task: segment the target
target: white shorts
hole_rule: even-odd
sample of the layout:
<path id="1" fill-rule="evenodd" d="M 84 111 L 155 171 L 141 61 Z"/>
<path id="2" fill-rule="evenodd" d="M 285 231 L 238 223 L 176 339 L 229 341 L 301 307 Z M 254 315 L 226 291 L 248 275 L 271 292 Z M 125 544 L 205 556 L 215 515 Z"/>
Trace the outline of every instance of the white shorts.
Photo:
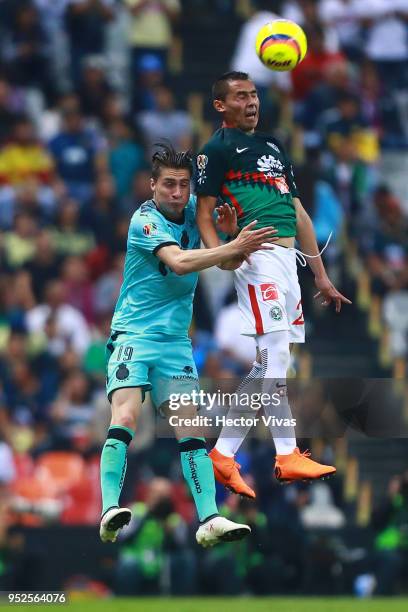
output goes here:
<path id="1" fill-rule="evenodd" d="M 295 250 L 276 245 L 272 251 L 258 251 L 250 256 L 251 265 L 245 262 L 234 273 L 235 286 L 238 294 L 238 303 L 241 314 L 241 334 L 254 336 L 275 331 L 288 331 L 290 342 L 302 344 L 305 340 L 304 321 L 302 309 L 300 285 L 298 280 Z"/>

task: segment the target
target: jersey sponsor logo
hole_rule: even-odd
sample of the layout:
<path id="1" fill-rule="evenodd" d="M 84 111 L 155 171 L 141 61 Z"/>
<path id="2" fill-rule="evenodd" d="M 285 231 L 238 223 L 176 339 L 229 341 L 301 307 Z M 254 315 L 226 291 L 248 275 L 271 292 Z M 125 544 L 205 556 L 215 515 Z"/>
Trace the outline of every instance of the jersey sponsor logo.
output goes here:
<path id="1" fill-rule="evenodd" d="M 192 374 L 193 372 L 193 367 L 189 365 L 185 365 L 187 366 L 184 366 L 183 371 L 187 374 Z"/>
<path id="2" fill-rule="evenodd" d="M 249 147 L 242 148 L 238 148 L 237 146 L 236 151 L 236 152 L 240 154 L 249 149 Z"/>
<path id="3" fill-rule="evenodd" d="M 273 149 L 279 153 L 280 153 L 280 150 L 278 146 L 273 143 L 272 143 L 268 141 L 267 142 L 266 144 Z"/>
<path id="4" fill-rule="evenodd" d="M 155 223 L 151 222 L 145 225 L 144 224 L 143 231 L 144 235 L 149 236 L 149 237 L 155 235 L 157 232 L 157 226 Z"/>
<path id="5" fill-rule="evenodd" d="M 199 156 L 198 154 L 196 161 L 198 172 L 198 176 L 197 181 L 200 185 L 204 183 L 207 177 L 205 173 L 205 169 L 208 163 L 208 158 L 205 154 L 200 154 Z"/>
<path id="6" fill-rule="evenodd" d="M 276 305 L 272 307 L 270 311 L 270 317 L 275 321 L 281 321 L 283 317 L 282 309 L 278 306 Z"/>
<path id="7" fill-rule="evenodd" d="M 278 298 L 278 291 L 277 287 L 275 283 L 265 283 L 260 285 L 261 292 L 263 301 L 268 301 L 277 300 Z"/>

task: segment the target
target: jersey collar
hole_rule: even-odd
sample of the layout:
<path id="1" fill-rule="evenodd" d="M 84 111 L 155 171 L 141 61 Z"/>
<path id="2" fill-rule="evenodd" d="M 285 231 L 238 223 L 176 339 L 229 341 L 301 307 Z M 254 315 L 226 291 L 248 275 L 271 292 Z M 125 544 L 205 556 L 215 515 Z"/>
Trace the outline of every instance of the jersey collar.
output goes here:
<path id="1" fill-rule="evenodd" d="M 185 209 L 183 209 L 183 211 L 182 218 L 179 220 L 175 220 L 170 218 L 160 209 L 159 208 L 153 198 L 152 201 L 157 211 L 168 221 L 177 225 L 184 225 L 185 221 Z"/>

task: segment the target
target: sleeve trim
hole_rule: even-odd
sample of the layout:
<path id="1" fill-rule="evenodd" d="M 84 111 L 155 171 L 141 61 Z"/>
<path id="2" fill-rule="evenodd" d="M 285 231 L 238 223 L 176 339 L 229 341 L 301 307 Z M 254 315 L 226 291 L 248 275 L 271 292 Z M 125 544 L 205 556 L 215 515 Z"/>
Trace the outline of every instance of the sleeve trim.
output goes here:
<path id="1" fill-rule="evenodd" d="M 176 245 L 180 247 L 179 243 L 175 241 L 166 241 L 157 245 L 152 251 L 153 255 L 156 255 L 159 250 L 163 247 L 172 245 Z"/>

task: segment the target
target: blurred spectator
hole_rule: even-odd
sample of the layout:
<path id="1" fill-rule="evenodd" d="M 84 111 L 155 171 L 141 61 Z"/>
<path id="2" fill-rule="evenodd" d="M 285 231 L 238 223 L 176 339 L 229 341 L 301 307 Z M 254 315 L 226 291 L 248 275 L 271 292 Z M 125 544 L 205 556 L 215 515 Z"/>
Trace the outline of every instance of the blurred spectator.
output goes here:
<path id="1" fill-rule="evenodd" d="M 361 18 L 362 14 L 361 10 L 362 4 L 359 0 L 321 0 L 319 7 L 319 16 L 324 26 L 336 31 L 342 51 L 352 60 L 359 60 L 362 55 L 363 32 L 361 26 Z"/>
<path id="2" fill-rule="evenodd" d="M 373 163 L 378 161 L 379 153 L 379 145 L 377 136 L 375 132 L 367 123 L 362 116 L 360 109 L 359 99 L 354 95 L 350 93 L 342 93 L 337 100 L 336 108 L 327 112 L 325 122 L 322 122 L 322 130 L 324 131 L 328 147 L 335 155 L 345 139 L 350 138 L 355 152 L 356 158 L 367 163 Z"/>
<path id="3" fill-rule="evenodd" d="M 353 217 L 350 215 L 360 215 L 363 211 L 372 187 L 372 178 L 368 166 L 360 160 L 355 149 L 355 144 L 352 136 L 340 137 L 335 143 L 335 148 L 332 156 L 328 157 L 324 163 L 324 179 L 332 185 L 341 204 L 343 211 L 350 223 L 351 230 L 353 230 Z"/>
<path id="4" fill-rule="evenodd" d="M 180 12 L 181 8 L 179 0 L 125 0 L 125 4 L 129 10 L 130 16 L 129 42 L 131 49 L 133 74 L 136 75 L 140 66 L 140 58 L 147 53 L 152 54 L 160 58 L 165 66 L 167 66 L 168 53 L 172 42 L 172 26 L 176 21 Z"/>
<path id="5" fill-rule="evenodd" d="M 97 244 L 110 251 L 114 250 L 112 229 L 115 225 L 118 218 L 120 205 L 116 197 L 116 191 L 114 182 L 112 176 L 106 173 L 99 176 L 95 184 L 95 190 L 94 197 L 84 205 L 81 216 L 82 223 L 82 227 L 90 230 L 95 238 Z"/>
<path id="6" fill-rule="evenodd" d="M 0 75 L 0 146 L 2 146 L 8 139 L 13 130 L 14 124 L 17 120 L 20 117 L 13 107 L 11 87 L 8 81 L 4 76 Z"/>
<path id="7" fill-rule="evenodd" d="M 12 450 L 8 444 L 4 441 L 0 441 L 0 486 L 8 485 L 13 481 L 16 476 L 16 469 L 14 460 Z"/>
<path id="8" fill-rule="evenodd" d="M 6 232 L 3 237 L 3 247 L 6 264 L 12 268 L 16 268 L 23 265 L 34 257 L 35 249 L 35 241 L 39 230 L 37 221 L 33 215 L 27 212 L 20 212 L 15 215 L 13 227 L 12 231 Z"/>
<path id="9" fill-rule="evenodd" d="M 51 230 L 54 241 L 57 251 L 60 255 L 83 255 L 92 250 L 95 244 L 94 236 L 88 231 L 81 226 L 80 211 L 78 202 L 71 198 L 68 198 L 61 203 L 56 225 Z"/>
<path id="10" fill-rule="evenodd" d="M 90 334 L 88 326 L 84 317 L 77 309 L 66 303 L 66 298 L 63 283 L 59 280 L 53 280 L 46 285 L 44 301 L 28 311 L 26 317 L 26 324 L 30 333 L 45 333 L 47 325 L 51 324 L 54 329 L 52 335 L 54 341 L 49 348 L 59 356 L 68 348 L 72 347 L 78 355 L 82 355 L 88 347 L 90 342 Z"/>
<path id="11" fill-rule="evenodd" d="M 234 299 L 234 301 L 220 310 L 215 322 L 215 338 L 219 348 L 222 352 L 225 364 L 238 374 L 245 373 L 251 370 L 254 361 L 256 357 L 256 346 L 253 338 L 239 334 L 238 335 L 234 332 L 241 327 L 241 314 L 237 303 Z"/>
<path id="12" fill-rule="evenodd" d="M 14 127 L 11 135 L 10 142 L 0 150 L 0 184 L 5 185 L 18 185 L 30 179 L 34 180 L 41 184 L 50 184 L 53 177 L 53 162 L 52 158 L 42 144 L 37 140 L 33 126 L 30 120 L 25 117 L 20 117 L 14 121 Z"/>
<path id="13" fill-rule="evenodd" d="M 100 118 L 102 109 L 101 102 L 110 94 L 112 90 L 106 78 L 106 63 L 103 56 L 89 56 L 83 59 L 82 65 L 81 78 L 78 89 L 79 97 L 82 109 L 85 116 L 96 117 Z"/>
<path id="14" fill-rule="evenodd" d="M 324 35 L 324 29 L 317 23 L 306 26 L 305 33 L 308 39 L 308 52 L 304 59 L 291 73 L 293 88 L 293 92 L 295 100 L 304 100 L 312 91 L 316 86 L 323 82 L 324 76 L 330 68 L 331 65 L 346 61 L 344 55 L 340 52 L 336 52 L 328 51 L 325 46 Z"/>
<path id="15" fill-rule="evenodd" d="M 331 491 L 328 485 L 324 483 L 316 483 L 316 487 L 311 490 L 310 499 L 310 503 L 305 506 L 301 511 L 301 519 L 303 524 L 307 529 L 318 528 L 329 528 L 334 529 L 339 528 L 345 525 L 345 517 L 342 511 L 334 505 Z"/>
<path id="16" fill-rule="evenodd" d="M 109 125 L 108 130 L 109 143 L 108 154 L 108 161 L 115 183 L 117 196 L 121 199 L 129 195 L 134 175 L 145 166 L 144 153 L 142 145 L 136 140 L 134 132 L 126 119 L 122 118 L 118 118 Z"/>
<path id="17" fill-rule="evenodd" d="M 196 560 L 188 546 L 188 528 L 180 515 L 175 513 L 172 497 L 172 483 L 165 478 L 153 478 L 149 483 L 145 503 L 138 502 L 131 506 L 133 516 L 128 528 L 120 533 L 120 546 L 119 561 L 115 569 L 115 592 L 121 596 L 157 594 L 160 590 L 161 581 L 167 558 L 169 563 L 169 590 L 172 595 L 186 595 L 194 592 L 197 575 Z"/>
<path id="18" fill-rule="evenodd" d="M 177 110 L 175 104 L 174 96 L 171 90 L 165 86 L 161 85 L 154 88 L 155 110 L 140 112 L 137 118 L 139 126 L 144 135 L 145 140 L 148 146 L 150 154 L 154 151 L 154 145 L 164 139 L 171 141 L 174 147 L 178 150 L 189 150 L 192 146 L 193 130 L 193 126 L 191 118 L 187 112 L 183 110 Z"/>
<path id="19" fill-rule="evenodd" d="M 146 110 L 153 110 L 155 107 L 154 88 L 163 83 L 164 75 L 164 68 L 163 63 L 159 57 L 153 54 L 149 53 L 140 57 L 138 61 L 137 74 L 133 80 L 132 101 L 132 110 L 136 113 Z"/>
<path id="20" fill-rule="evenodd" d="M 376 594 L 384 596 L 395 595 L 399 587 L 406 582 L 408 571 L 408 473 L 406 472 L 401 476 L 393 477 L 389 484 L 387 495 L 378 508 L 373 513 L 373 527 L 377 533 L 375 544 L 376 550 L 374 560 L 375 573 L 377 582 Z"/>
<path id="21" fill-rule="evenodd" d="M 377 66 L 380 76 L 386 87 L 397 87 L 403 85 L 408 86 L 408 71 L 407 67 L 408 55 L 408 31 L 407 27 L 408 15 L 408 7 L 405 0 L 369 0 L 362 5 L 363 14 L 366 31 L 365 35 L 366 41 L 365 51 L 367 55 Z"/>
<path id="22" fill-rule="evenodd" d="M 25 264 L 25 268 L 31 276 L 32 282 L 32 286 L 35 298 L 38 303 L 42 301 L 44 297 L 44 290 L 47 283 L 53 279 L 58 277 L 61 263 L 61 258 L 57 255 L 55 243 L 49 230 L 44 228 L 37 234 L 35 242 L 35 250 L 33 258 L 29 262 Z"/>
<path id="23" fill-rule="evenodd" d="M 68 374 L 61 386 L 59 394 L 50 409 L 50 415 L 56 439 L 58 444 L 68 444 L 68 446 L 75 445 L 75 438 L 81 436 L 91 437 L 91 426 L 94 410 L 92 402 L 92 391 L 90 382 L 86 374 L 77 369 Z"/>
<path id="24" fill-rule="evenodd" d="M 15 10 L 12 28 L 2 42 L 3 49 L 2 54 L 7 64 L 14 83 L 26 87 L 37 87 L 45 95 L 48 102 L 52 100 L 54 89 L 50 74 L 48 41 L 39 21 L 37 10 L 34 5 L 29 2 L 24 2 Z"/>
<path id="25" fill-rule="evenodd" d="M 151 171 L 146 169 L 140 171 L 134 176 L 132 184 L 132 190 L 130 196 L 125 201 L 125 209 L 128 213 L 130 217 L 136 209 L 144 202 L 152 198 L 152 193 L 150 180 L 151 178 Z"/>
<path id="26" fill-rule="evenodd" d="M 105 43 L 105 25 L 114 17 L 114 8 L 115 0 L 67 0 L 66 5 L 65 22 L 70 45 L 71 75 L 74 86 L 77 86 L 80 80 L 81 67 L 84 57 L 88 55 L 99 54 L 104 53 Z"/>
<path id="27" fill-rule="evenodd" d="M 408 250 L 408 236 L 407 219 L 404 215 L 399 202 L 388 187 L 382 185 L 375 191 L 374 202 L 378 217 L 377 227 L 372 231 L 366 248 L 367 252 L 367 263 L 373 279 L 373 290 L 382 296 L 390 290 L 398 291 L 406 288 L 408 281 L 408 268 L 407 264 Z"/>
<path id="28" fill-rule="evenodd" d="M 123 269 L 125 257 L 124 252 L 118 252 L 114 257 L 110 269 L 103 274 L 97 281 L 95 287 L 95 310 L 100 315 L 106 316 L 107 314 L 112 312 L 115 306 L 123 279 Z"/>
<path id="29" fill-rule="evenodd" d="M 92 195 L 93 183 L 98 171 L 105 168 L 104 143 L 98 136 L 96 132 L 86 127 L 81 112 L 77 107 L 62 109 L 63 115 L 63 125 L 60 132 L 50 141 L 49 148 L 56 161 L 57 171 L 66 184 L 70 195 L 76 198 L 82 203 Z"/>
<path id="30" fill-rule="evenodd" d="M 322 145 L 321 120 L 325 116 L 325 112 L 335 108 L 338 102 L 339 97 L 350 92 L 351 87 L 350 78 L 350 71 L 347 63 L 343 61 L 331 64 L 324 70 L 323 81 L 314 87 L 302 102 L 297 104 L 296 116 L 296 120 L 301 124 L 305 131 L 304 138 L 304 144 L 306 148 L 314 148 Z"/>
<path id="31" fill-rule="evenodd" d="M 108 314 L 102 314 L 97 321 L 91 342 L 86 352 L 83 357 L 83 368 L 91 378 L 100 384 L 105 384 L 106 340 L 110 335 L 111 315 L 111 309 L 106 309 L 104 313 L 108 312 Z"/>
<path id="32" fill-rule="evenodd" d="M 310 24 L 321 22 L 321 5 L 320 0 L 289 0 L 284 3 L 282 11 L 282 17 L 291 20 L 305 28 Z M 337 32 L 335 29 L 323 23 L 320 25 L 324 26 L 324 44 L 326 49 L 334 52 L 338 51 L 339 43 Z"/>
<path id="33" fill-rule="evenodd" d="M 82 257 L 75 255 L 71 255 L 66 258 L 62 266 L 61 280 L 63 281 L 66 302 L 82 313 L 89 325 L 94 322 L 95 314 L 95 308 L 94 287 L 89 277 L 89 271 L 87 266 Z"/>

